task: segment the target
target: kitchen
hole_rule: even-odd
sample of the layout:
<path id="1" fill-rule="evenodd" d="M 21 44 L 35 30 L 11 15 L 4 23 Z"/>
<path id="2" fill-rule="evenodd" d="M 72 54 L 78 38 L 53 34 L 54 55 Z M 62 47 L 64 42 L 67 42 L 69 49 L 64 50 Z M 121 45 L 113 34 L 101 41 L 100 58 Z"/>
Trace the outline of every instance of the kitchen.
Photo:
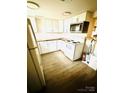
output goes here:
<path id="1" fill-rule="evenodd" d="M 87 4 L 85 5 L 89 4 L 89 6 L 85 7 L 86 8 L 77 5 L 77 1 L 71 0 L 39 0 L 41 1 L 35 0 L 31 0 L 33 1 L 27 1 L 28 9 L 28 14 L 27 16 L 30 27 L 27 29 L 30 30 L 30 29 L 33 31 L 35 39 L 37 43 L 39 54 L 40 52 L 40 57 L 42 61 L 39 61 L 39 65 L 40 64 L 42 69 L 43 69 L 45 79 L 44 80 L 46 83 L 45 82 L 44 87 L 48 85 L 48 89 L 45 90 L 49 93 L 49 91 L 53 91 L 53 93 L 60 91 L 62 89 L 59 89 L 59 84 L 57 83 L 61 83 L 61 81 L 57 81 L 54 78 L 58 76 L 60 80 L 64 78 L 60 78 L 61 74 L 63 77 L 63 73 L 69 74 L 67 70 L 66 71 L 66 66 L 68 69 L 70 65 L 74 64 L 74 67 L 70 68 L 76 70 L 80 68 L 84 65 L 84 67 L 88 69 L 86 71 L 83 67 L 84 72 L 88 74 L 88 76 L 84 76 L 86 80 L 82 83 L 90 82 L 87 86 L 91 84 L 92 85 L 91 81 L 89 80 L 88 82 L 88 78 L 94 77 L 95 78 L 93 85 L 93 90 L 95 90 L 91 93 L 96 93 L 96 73 L 97 69 L 96 64 L 96 56 L 97 58 L 96 51 L 96 44 L 97 38 L 96 40 L 97 34 L 96 28 L 97 26 L 97 15 L 96 4 L 96 0 L 94 0 L 90 3 L 94 2 L 93 3 L 92 5 L 87 2 L 84 0 L 79 0 L 78 4 L 81 5 L 83 1 Z M 36 88 L 30 88 L 32 83 L 30 81 L 30 85 L 28 87 L 30 92 L 28 93 L 36 93 L 30 91 L 35 91 L 38 89 Z M 52 69 L 53 72 L 51 72 L 52 73 L 54 73 L 55 70 L 60 70 L 62 69 L 62 71 L 58 72 L 56 71 L 57 75 L 53 74 L 49 76 Z M 70 91 L 67 93 L 72 93 L 72 89 L 70 88 L 73 84 L 69 86 Z M 65 79 L 64 79 L 63 83 L 68 84 L 65 82 L 69 82 Z M 78 67 L 77 63 L 79 65 L 80 63 L 79 68 L 76 69 L 75 65 L 76 66 Z M 49 79 L 54 81 L 49 84 Z M 66 89 L 67 88 L 63 89 L 64 93 L 68 90 Z M 54 86 L 54 84 L 51 84 L 52 83 L 55 83 L 55 85 L 56 86 L 51 88 L 51 86 Z M 76 90 L 73 91 L 81 92 L 80 91 L 80 89 Z M 56 11 L 51 11 L 49 10 L 54 10 L 52 9 L 56 9 Z M 58 9 L 54 8 L 55 4 Z M 71 7 L 74 3 L 76 5 L 72 7 Z M 76 8 L 80 10 L 79 11 L 75 10 Z M 84 85 L 87 90 L 88 90 L 85 84 Z M 60 69 L 56 67 L 56 66 L 60 67 Z M 65 70 L 63 72 L 63 70 L 65 66 Z M 75 74 L 71 74 L 69 75 L 73 75 Z M 71 79 L 73 80 L 75 77 Z M 92 88 L 91 86 L 88 88 Z M 71 77 L 67 76 L 70 77 L 66 79 L 68 79 Z M 92 0 L 87 0 L 90 1 Z M 59 13 L 62 12 L 64 13 Z M 28 32 L 27 35 L 29 34 Z M 61 63 L 56 63 L 59 62 Z M 65 10 L 66 7 L 66 11 Z"/>

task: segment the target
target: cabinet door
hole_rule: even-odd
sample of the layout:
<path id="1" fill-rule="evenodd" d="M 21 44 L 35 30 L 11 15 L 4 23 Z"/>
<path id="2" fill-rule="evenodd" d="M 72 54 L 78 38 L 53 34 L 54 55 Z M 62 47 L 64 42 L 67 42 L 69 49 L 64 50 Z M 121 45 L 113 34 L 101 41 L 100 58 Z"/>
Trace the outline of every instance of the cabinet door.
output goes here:
<path id="1" fill-rule="evenodd" d="M 75 49 L 74 60 L 78 59 L 82 57 L 83 48 L 84 44 L 82 43 L 78 44 L 75 46 Z"/>
<path id="2" fill-rule="evenodd" d="M 46 32 L 53 32 L 53 25 L 52 20 L 48 19 L 45 19 L 44 26 L 45 33 Z"/>
<path id="3" fill-rule="evenodd" d="M 81 14 L 77 16 L 77 22 L 81 22 L 85 21 L 85 14 Z"/>
<path id="4" fill-rule="evenodd" d="M 64 25 L 63 27 L 64 23 L 61 19 L 59 22 L 59 32 L 65 32 L 63 31 L 64 29 L 63 30 Z"/>
<path id="5" fill-rule="evenodd" d="M 75 48 L 75 46 L 76 45 L 67 43 L 66 46 L 65 51 L 65 55 L 72 60 L 73 60 Z"/>
<path id="6" fill-rule="evenodd" d="M 63 41 L 61 41 L 61 47 L 60 45 L 61 50 L 65 53 L 66 49 L 65 51 L 66 47 L 66 43 Z"/>
<path id="7" fill-rule="evenodd" d="M 64 29 L 65 34 L 67 31 L 67 20 L 64 20 L 64 27 L 63 25 Z"/>
<path id="8" fill-rule="evenodd" d="M 61 42 L 63 42 L 61 40 L 57 40 L 56 44 L 57 50 L 61 50 L 61 46 L 62 46 Z"/>
<path id="9" fill-rule="evenodd" d="M 70 30 L 70 19 L 66 19 L 65 21 L 64 19 L 64 32 L 69 32 Z"/>
<path id="10" fill-rule="evenodd" d="M 56 20 L 52 20 L 53 30 L 53 32 L 59 32 L 59 22 Z"/>
<path id="11" fill-rule="evenodd" d="M 38 43 L 41 45 L 39 45 L 40 49 L 40 54 L 42 54 L 52 52 L 57 50 L 57 46 L 56 42 L 58 41 L 46 41 Z"/>
<path id="12" fill-rule="evenodd" d="M 42 55 L 44 53 L 48 53 L 48 47 L 47 42 L 40 42 L 41 51 Z"/>
<path id="13" fill-rule="evenodd" d="M 47 41 L 48 51 L 48 52 L 52 52 L 57 50 L 56 45 L 56 41 Z"/>

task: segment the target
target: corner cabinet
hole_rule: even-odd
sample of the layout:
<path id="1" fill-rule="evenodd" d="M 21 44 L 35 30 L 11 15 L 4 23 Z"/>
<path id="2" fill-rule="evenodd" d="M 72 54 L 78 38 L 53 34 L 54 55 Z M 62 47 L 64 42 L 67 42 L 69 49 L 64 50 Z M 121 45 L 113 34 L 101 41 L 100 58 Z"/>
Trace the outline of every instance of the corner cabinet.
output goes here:
<path id="1" fill-rule="evenodd" d="M 41 41 L 43 42 L 38 42 L 38 46 L 40 51 L 40 54 L 43 54 L 55 51 L 57 51 L 57 49 L 56 42 L 58 41 Z"/>
<path id="2" fill-rule="evenodd" d="M 66 46 L 66 43 L 62 40 L 58 40 L 57 43 L 57 50 L 61 50 L 63 53 L 67 50 L 65 50 Z"/>

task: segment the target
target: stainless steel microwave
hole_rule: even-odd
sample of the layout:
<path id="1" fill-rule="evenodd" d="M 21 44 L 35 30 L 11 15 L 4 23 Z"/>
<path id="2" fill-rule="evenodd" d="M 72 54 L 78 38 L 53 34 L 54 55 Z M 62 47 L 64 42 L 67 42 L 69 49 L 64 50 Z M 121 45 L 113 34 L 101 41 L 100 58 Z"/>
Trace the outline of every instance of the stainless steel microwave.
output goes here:
<path id="1" fill-rule="evenodd" d="M 89 22 L 87 21 L 83 21 L 85 22 L 79 23 L 70 24 L 70 32 L 74 33 L 72 32 L 76 33 L 74 32 L 79 33 L 87 33 L 89 25 Z"/>

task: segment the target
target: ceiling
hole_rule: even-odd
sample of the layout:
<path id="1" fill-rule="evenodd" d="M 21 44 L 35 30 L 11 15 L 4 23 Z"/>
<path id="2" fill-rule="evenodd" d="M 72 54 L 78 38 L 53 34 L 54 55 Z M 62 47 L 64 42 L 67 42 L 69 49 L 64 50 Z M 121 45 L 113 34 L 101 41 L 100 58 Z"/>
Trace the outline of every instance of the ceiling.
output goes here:
<path id="1" fill-rule="evenodd" d="M 87 11 L 91 11 L 93 12 L 97 10 L 97 0 L 26 0 L 29 1 L 33 1 L 37 3 L 38 5 L 39 3 L 40 8 L 37 9 L 33 9 L 27 8 L 28 16 L 44 16 L 50 18 L 59 19 L 63 19 L 74 16 L 81 13 L 86 11 L 89 10 Z M 66 11 L 68 11 L 72 13 L 71 15 L 65 16 L 62 14 Z"/>

